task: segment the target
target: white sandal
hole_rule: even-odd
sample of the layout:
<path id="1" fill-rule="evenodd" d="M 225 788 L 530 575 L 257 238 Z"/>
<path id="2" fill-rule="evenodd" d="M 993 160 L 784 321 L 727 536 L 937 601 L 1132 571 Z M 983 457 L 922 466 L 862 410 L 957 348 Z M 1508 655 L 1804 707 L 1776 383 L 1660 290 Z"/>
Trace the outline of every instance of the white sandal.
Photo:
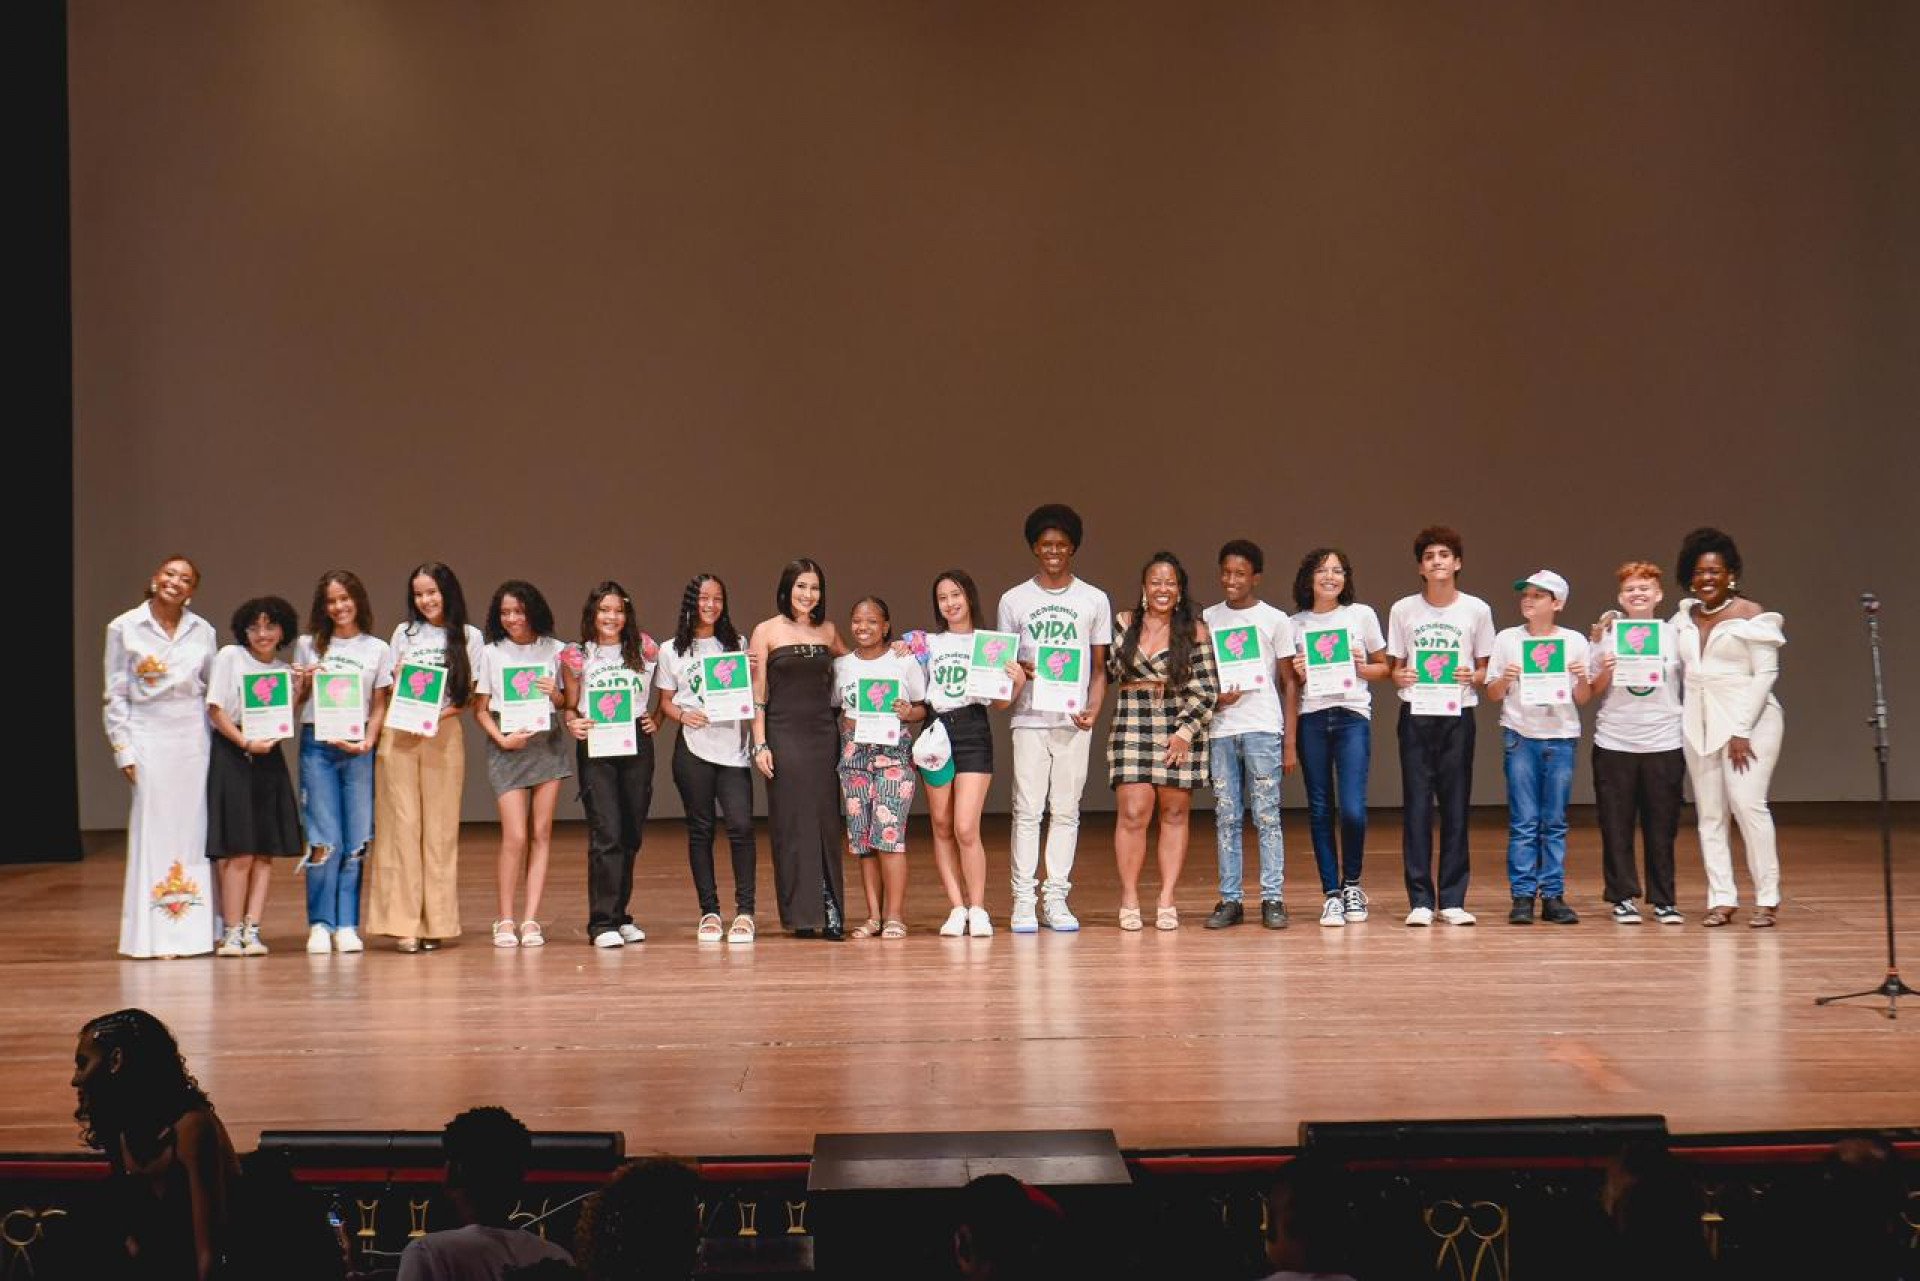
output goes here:
<path id="1" fill-rule="evenodd" d="M 542 928 L 538 922 L 533 920 L 528 920 L 520 923 L 519 944 L 522 948 L 539 947 L 544 945 L 545 941 Z"/>
<path id="2" fill-rule="evenodd" d="M 756 926 L 753 917 L 745 914 L 735 916 L 727 933 L 727 942 L 733 946 L 750 945 L 755 942 Z"/>
<path id="3" fill-rule="evenodd" d="M 1158 908 L 1154 924 L 1158 930 L 1169 931 L 1178 929 L 1180 924 L 1178 911 L 1175 906 L 1169 905 Z"/>
<path id="4" fill-rule="evenodd" d="M 696 932 L 697 942 L 719 944 L 725 936 L 720 916 L 716 913 L 707 913 L 700 918 Z"/>
<path id="5" fill-rule="evenodd" d="M 515 922 L 509 918 L 503 918 L 494 922 L 492 926 L 492 944 L 498 948 L 512 948 L 520 945 L 520 941 L 515 931 Z"/>

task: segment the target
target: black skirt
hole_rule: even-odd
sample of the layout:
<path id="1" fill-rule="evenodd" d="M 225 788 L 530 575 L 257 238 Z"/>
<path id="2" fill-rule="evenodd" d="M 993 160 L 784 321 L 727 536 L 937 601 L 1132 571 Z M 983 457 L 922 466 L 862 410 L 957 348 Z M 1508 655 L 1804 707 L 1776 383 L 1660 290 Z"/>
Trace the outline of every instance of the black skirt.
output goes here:
<path id="1" fill-rule="evenodd" d="M 213 735 L 208 774 L 207 858 L 216 860 L 237 855 L 265 855 L 275 857 L 297 857 L 303 852 L 296 803 L 282 748 L 278 745 L 265 755 L 251 755 L 221 735 Z"/>

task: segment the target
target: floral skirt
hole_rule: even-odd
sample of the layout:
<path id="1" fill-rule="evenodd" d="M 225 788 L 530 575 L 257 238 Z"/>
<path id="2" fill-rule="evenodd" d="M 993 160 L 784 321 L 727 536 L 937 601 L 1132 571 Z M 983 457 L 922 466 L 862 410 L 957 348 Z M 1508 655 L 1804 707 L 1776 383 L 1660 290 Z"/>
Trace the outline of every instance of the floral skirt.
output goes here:
<path id="1" fill-rule="evenodd" d="M 852 852 L 861 857 L 873 852 L 905 853 L 906 822 L 917 783 L 908 745 L 879 745 L 855 743 L 849 735 L 843 735 L 837 770 L 841 785 L 842 809 Z"/>

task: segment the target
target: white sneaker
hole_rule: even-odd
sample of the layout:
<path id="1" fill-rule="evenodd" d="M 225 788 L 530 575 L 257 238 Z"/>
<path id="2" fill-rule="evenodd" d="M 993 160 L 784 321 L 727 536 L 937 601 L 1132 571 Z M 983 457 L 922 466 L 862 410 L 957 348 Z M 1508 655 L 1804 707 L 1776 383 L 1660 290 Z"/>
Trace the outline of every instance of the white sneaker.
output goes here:
<path id="1" fill-rule="evenodd" d="M 1042 901 L 1037 919 L 1039 923 L 1056 932 L 1078 932 L 1080 923 L 1071 911 L 1064 896 L 1046 898 Z"/>
<path id="2" fill-rule="evenodd" d="M 622 947 L 625 941 L 620 931 L 616 929 L 602 931 L 596 934 L 591 942 L 595 948 L 609 949 Z"/>
<path id="3" fill-rule="evenodd" d="M 1342 897 L 1337 893 L 1326 896 L 1318 923 L 1323 927 L 1343 927 L 1346 923 Z"/>
<path id="4" fill-rule="evenodd" d="M 244 933 L 241 926 L 235 925 L 226 929 L 216 950 L 216 955 L 222 957 L 240 957 L 245 955 Z"/>
<path id="5" fill-rule="evenodd" d="M 1341 891 L 1345 920 L 1350 923 L 1361 923 L 1368 919 L 1368 897 L 1360 885 L 1348 885 Z"/>
<path id="6" fill-rule="evenodd" d="M 254 923 L 248 923 L 243 926 L 242 935 L 242 944 L 244 955 L 251 956 L 263 956 L 269 954 L 269 948 L 260 937 L 258 925 Z"/>
<path id="7" fill-rule="evenodd" d="M 1432 909 L 1427 907 L 1416 907 L 1409 912 L 1405 919 L 1405 924 L 1410 927 L 1426 927 L 1431 925 L 1434 919 L 1434 913 Z"/>
<path id="8" fill-rule="evenodd" d="M 980 938 L 989 937 L 995 932 L 991 919 L 984 907 L 973 907 L 967 910 L 967 930 L 970 937 Z"/>
<path id="9" fill-rule="evenodd" d="M 956 906 L 951 909 L 948 917 L 938 931 L 939 936 L 951 938 L 964 937 L 968 922 L 968 912 L 964 906 Z"/>
<path id="10" fill-rule="evenodd" d="M 334 949 L 341 953 L 359 953 L 364 951 L 364 944 L 355 927 L 341 927 L 333 936 Z M 309 950 L 312 950 L 310 939 Z"/>
<path id="11" fill-rule="evenodd" d="M 1459 926 L 1473 926 L 1477 924 L 1477 918 L 1463 908 L 1456 907 L 1452 908 L 1444 908 L 1439 912 L 1440 919 L 1450 925 Z"/>
<path id="12" fill-rule="evenodd" d="M 1018 934 L 1029 934 L 1038 932 L 1038 924 L 1035 902 L 1031 899 L 1022 900 L 1016 899 L 1013 906 L 1009 927 L 1012 932 Z"/>
<path id="13" fill-rule="evenodd" d="M 305 951 L 310 954 L 330 954 L 333 949 L 333 933 L 325 926 L 318 923 L 311 925 Z"/>
<path id="14" fill-rule="evenodd" d="M 646 936 L 644 931 L 635 924 L 629 922 L 618 927 L 618 932 L 624 943 L 632 944 L 645 942 Z"/>

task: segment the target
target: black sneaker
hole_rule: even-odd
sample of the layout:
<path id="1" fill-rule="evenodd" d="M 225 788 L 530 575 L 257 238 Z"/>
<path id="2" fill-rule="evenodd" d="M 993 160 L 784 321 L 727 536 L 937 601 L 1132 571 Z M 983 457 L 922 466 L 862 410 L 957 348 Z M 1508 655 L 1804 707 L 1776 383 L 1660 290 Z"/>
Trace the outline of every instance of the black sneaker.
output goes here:
<path id="1" fill-rule="evenodd" d="M 1570 925 L 1579 923 L 1578 915 L 1565 901 L 1563 897 L 1556 895 L 1543 898 L 1541 905 L 1543 919 L 1548 923 L 1560 925 Z"/>
<path id="2" fill-rule="evenodd" d="M 1278 930 L 1287 928 L 1289 923 L 1288 913 L 1283 901 L 1277 900 L 1263 900 L 1261 906 L 1261 921 L 1263 926 L 1268 929 Z"/>
<path id="3" fill-rule="evenodd" d="M 1205 929 L 1214 930 L 1227 928 L 1241 923 L 1244 919 L 1244 911 L 1242 902 L 1223 900 L 1218 902 L 1204 924 Z"/>
<path id="4" fill-rule="evenodd" d="M 1513 896 L 1508 921 L 1510 925 L 1530 925 L 1534 923 L 1535 902 L 1533 897 Z"/>

